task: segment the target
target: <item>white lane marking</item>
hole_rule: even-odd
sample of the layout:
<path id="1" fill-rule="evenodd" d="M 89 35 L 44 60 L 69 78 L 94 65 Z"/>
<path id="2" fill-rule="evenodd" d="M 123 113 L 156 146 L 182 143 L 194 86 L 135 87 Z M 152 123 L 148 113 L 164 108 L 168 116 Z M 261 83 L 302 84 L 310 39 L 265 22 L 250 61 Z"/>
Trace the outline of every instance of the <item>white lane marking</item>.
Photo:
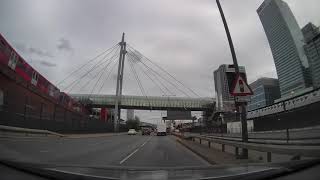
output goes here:
<path id="1" fill-rule="evenodd" d="M 139 148 L 142 148 L 151 138 L 150 136 Z"/>
<path id="2" fill-rule="evenodd" d="M 151 137 L 147 139 L 143 144 L 139 146 L 140 147 L 136 149 L 130 154 L 122 160 L 121 160 L 119 164 L 122 164 L 123 163 L 136 153 L 136 152 L 140 150 L 140 148 L 142 148 L 151 138 Z"/>
<path id="3" fill-rule="evenodd" d="M 130 154 L 121 161 L 120 160 L 120 164 L 121 164 L 127 160 L 128 159 L 139 150 L 139 148 L 137 149 Z"/>

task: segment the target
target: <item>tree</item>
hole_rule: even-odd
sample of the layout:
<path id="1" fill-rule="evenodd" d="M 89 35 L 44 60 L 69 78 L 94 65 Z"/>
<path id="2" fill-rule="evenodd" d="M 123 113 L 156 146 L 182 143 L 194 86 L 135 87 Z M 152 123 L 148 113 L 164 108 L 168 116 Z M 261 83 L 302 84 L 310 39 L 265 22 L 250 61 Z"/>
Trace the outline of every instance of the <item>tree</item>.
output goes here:
<path id="1" fill-rule="evenodd" d="M 139 130 L 140 128 L 140 118 L 137 116 L 135 116 L 134 119 L 129 119 L 126 121 L 126 125 L 128 129 L 134 129 Z"/>

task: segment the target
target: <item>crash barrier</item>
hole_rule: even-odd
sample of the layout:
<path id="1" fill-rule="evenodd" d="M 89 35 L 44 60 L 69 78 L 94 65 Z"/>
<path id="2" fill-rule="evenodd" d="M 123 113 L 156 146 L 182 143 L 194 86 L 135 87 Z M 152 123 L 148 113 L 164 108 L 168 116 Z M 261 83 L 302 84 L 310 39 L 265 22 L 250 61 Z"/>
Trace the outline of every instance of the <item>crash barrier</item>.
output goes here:
<path id="1" fill-rule="evenodd" d="M 299 159 L 302 157 L 320 157 L 320 146 L 295 145 L 288 145 L 287 143 L 279 144 L 269 144 L 261 142 L 260 143 L 248 142 L 235 141 L 231 140 L 218 138 L 208 137 L 196 135 L 185 135 L 182 133 L 173 133 L 173 135 L 186 140 L 191 140 L 195 142 L 199 142 L 199 144 L 204 144 L 206 141 L 209 148 L 220 146 L 222 152 L 226 152 L 226 146 L 230 146 L 234 148 L 234 154 L 238 159 L 243 157 L 240 152 L 243 149 L 248 149 L 250 155 L 250 150 L 267 153 L 266 154 L 267 163 L 272 161 L 272 154 L 279 154 L 288 155 L 292 156 L 292 159 Z"/>

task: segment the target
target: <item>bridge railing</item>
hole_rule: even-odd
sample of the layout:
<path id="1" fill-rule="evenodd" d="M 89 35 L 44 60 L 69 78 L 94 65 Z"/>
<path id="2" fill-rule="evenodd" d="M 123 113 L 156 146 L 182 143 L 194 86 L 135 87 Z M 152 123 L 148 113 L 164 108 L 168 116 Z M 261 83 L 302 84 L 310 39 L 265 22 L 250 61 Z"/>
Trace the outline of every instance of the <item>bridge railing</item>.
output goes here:
<path id="1" fill-rule="evenodd" d="M 208 98 L 193 98 L 171 97 L 155 97 L 149 96 L 151 97 L 135 96 L 129 96 L 123 95 L 121 98 L 121 105 L 126 106 L 139 107 L 137 106 L 150 107 L 160 107 L 167 108 L 165 107 L 182 108 L 203 108 L 208 106 L 208 104 L 212 104 L 215 100 Z M 76 98 L 81 101 L 89 101 L 93 103 L 91 104 L 96 104 L 110 106 L 115 105 L 116 96 L 108 95 L 89 95 L 73 94 L 75 95 L 71 95 L 71 96 Z"/>

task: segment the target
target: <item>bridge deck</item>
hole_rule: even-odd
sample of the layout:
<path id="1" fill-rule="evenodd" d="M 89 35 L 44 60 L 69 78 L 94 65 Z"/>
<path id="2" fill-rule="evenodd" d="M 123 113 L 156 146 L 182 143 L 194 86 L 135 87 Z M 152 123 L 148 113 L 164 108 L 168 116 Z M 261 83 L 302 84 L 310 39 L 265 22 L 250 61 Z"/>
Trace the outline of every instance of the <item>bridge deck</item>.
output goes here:
<path id="1" fill-rule="evenodd" d="M 173 97 L 162 97 L 150 96 L 146 97 L 142 96 L 135 96 L 123 95 L 121 99 L 121 108 L 130 109 L 146 109 L 161 110 L 174 109 L 197 110 L 202 110 L 207 109 L 215 103 L 214 98 L 195 98 Z M 88 101 L 94 107 L 115 107 L 116 95 L 98 95 L 76 94 L 71 94 L 71 96 L 81 101 Z"/>

